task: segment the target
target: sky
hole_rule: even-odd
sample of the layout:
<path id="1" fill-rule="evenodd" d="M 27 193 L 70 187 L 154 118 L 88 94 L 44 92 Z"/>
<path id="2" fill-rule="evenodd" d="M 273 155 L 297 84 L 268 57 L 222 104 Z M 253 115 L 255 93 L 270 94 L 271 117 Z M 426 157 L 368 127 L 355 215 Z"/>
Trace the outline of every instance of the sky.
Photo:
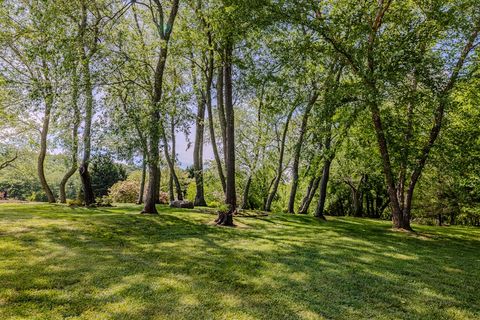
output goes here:
<path id="1" fill-rule="evenodd" d="M 183 168 L 193 165 L 193 144 L 192 142 L 191 147 L 187 150 L 188 145 L 188 141 L 194 141 L 195 137 L 195 126 L 194 123 L 189 133 L 188 140 L 184 133 L 177 132 L 176 137 L 176 149 L 179 165 Z M 204 146 L 204 162 L 210 161 L 215 159 L 214 158 L 212 147 L 209 142 L 205 141 Z"/>

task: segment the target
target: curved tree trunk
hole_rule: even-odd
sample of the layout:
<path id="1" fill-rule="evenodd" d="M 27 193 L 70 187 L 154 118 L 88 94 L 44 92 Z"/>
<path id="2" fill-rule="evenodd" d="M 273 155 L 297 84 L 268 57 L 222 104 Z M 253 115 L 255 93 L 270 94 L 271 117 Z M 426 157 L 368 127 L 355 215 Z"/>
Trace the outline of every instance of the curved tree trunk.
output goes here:
<path id="1" fill-rule="evenodd" d="M 79 80 L 76 65 L 72 69 L 72 104 L 74 112 L 73 126 L 72 131 L 72 146 L 71 153 L 72 161 L 70 170 L 65 174 L 60 183 L 59 188 L 59 193 L 60 203 L 66 203 L 66 185 L 70 178 L 73 176 L 77 169 L 78 163 L 78 131 L 80 124 L 80 111 L 78 106 L 79 94 Z"/>
<path id="2" fill-rule="evenodd" d="M 285 150 L 286 137 L 287 135 L 289 124 L 295 108 L 292 109 L 287 116 L 286 122 L 284 128 L 281 141 L 279 158 L 276 175 L 273 184 L 272 189 L 266 201 L 264 208 L 265 211 L 271 211 L 271 206 L 274 198 L 275 198 L 278 188 L 282 176 L 283 170 L 283 162 Z"/>
<path id="3" fill-rule="evenodd" d="M 302 122 L 300 130 L 297 144 L 295 146 L 294 158 L 292 170 L 292 185 L 289 199 L 288 210 L 289 213 L 296 213 L 294 208 L 295 204 L 295 200 L 298 187 L 299 173 L 299 167 L 301 152 L 302 147 L 304 138 L 307 128 L 309 116 L 312 108 L 316 101 L 318 97 L 318 93 L 314 92 L 308 103 L 302 119 Z"/>
<path id="4" fill-rule="evenodd" d="M 312 200 L 313 200 L 315 194 L 319 186 L 321 178 L 320 176 L 316 176 L 311 179 L 308 188 L 307 186 L 307 191 L 302 201 L 302 203 L 299 209 L 298 213 L 301 214 L 307 214 Z"/>
<path id="5" fill-rule="evenodd" d="M 47 140 L 50 122 L 51 111 L 53 107 L 53 96 L 51 92 L 48 92 L 45 101 L 45 110 L 41 132 L 40 147 L 40 151 L 38 157 L 37 166 L 37 170 L 40 182 L 43 189 L 47 197 L 49 203 L 56 203 L 55 197 L 53 193 L 46 180 L 44 168 L 44 164 L 46 156 L 47 150 Z"/>
<path id="6" fill-rule="evenodd" d="M 328 158 L 325 162 L 320 183 L 320 190 L 318 204 L 315 212 L 315 216 L 322 219 L 326 220 L 324 213 L 328 183 L 330 175 L 331 160 L 329 159 Z"/>

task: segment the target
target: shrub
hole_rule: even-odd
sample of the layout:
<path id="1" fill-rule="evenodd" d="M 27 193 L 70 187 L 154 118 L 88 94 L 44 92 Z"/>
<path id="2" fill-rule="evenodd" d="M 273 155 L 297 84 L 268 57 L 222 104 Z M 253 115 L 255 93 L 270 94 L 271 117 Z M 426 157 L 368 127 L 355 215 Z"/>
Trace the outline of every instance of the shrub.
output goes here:
<path id="1" fill-rule="evenodd" d="M 169 204 L 169 194 L 166 192 L 160 192 L 159 196 L 160 204 Z"/>
<path id="2" fill-rule="evenodd" d="M 229 206 L 227 204 L 223 204 L 219 206 L 218 207 L 217 209 L 218 213 L 222 213 L 225 214 L 229 212 Z"/>
<path id="3" fill-rule="evenodd" d="M 97 197 L 96 200 L 96 205 L 102 207 L 111 207 L 113 202 L 112 198 L 109 196 L 104 196 L 102 197 Z"/>
<path id="4" fill-rule="evenodd" d="M 125 180 L 127 181 L 120 181 L 114 184 L 109 190 L 109 196 L 113 202 L 124 203 L 134 203 L 137 201 L 139 194 L 140 183 L 137 181 Z"/>
<path id="5" fill-rule="evenodd" d="M 67 199 L 67 205 L 72 207 L 75 206 L 81 206 L 83 205 L 83 201 L 82 201 L 78 199 Z"/>

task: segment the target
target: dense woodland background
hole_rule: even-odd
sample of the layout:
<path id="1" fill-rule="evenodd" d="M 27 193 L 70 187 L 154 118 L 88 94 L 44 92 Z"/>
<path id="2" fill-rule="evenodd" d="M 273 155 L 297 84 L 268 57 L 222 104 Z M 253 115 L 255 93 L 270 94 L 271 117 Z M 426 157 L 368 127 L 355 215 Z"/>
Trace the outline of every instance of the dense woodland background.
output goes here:
<path id="1" fill-rule="evenodd" d="M 394 227 L 410 230 L 410 221 L 480 225 L 480 137 L 479 52 L 480 8 L 476 0 L 409 1 L 305 0 L 292 1 L 270 0 L 146 0 L 142 1 L 82 0 L 3 0 L 0 11 L 0 191 L 6 190 L 10 198 L 84 205 L 132 202 L 145 203 L 144 213 L 156 213 L 155 203 L 186 199 L 200 206 L 220 207 L 217 223 L 229 225 L 239 208 L 316 215 L 345 215 L 392 219 Z M 175 138 L 185 134 L 191 139 L 192 167 L 178 162 Z M 213 160 L 205 161 L 203 150 L 211 145 Z"/>

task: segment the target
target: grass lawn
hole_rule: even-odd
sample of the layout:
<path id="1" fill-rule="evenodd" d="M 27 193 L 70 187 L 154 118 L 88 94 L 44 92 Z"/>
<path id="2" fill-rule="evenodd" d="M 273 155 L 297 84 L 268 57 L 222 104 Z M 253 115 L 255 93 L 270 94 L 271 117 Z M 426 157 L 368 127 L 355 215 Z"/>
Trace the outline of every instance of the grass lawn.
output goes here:
<path id="1" fill-rule="evenodd" d="M 215 217 L 209 214 L 163 207 L 159 216 L 139 216 L 140 207 L 131 205 L 90 210 L 82 208 L 74 209 L 59 205 L 31 204 L 0 204 L 0 319 L 303 319 L 480 319 L 480 229 L 461 227 L 443 227 L 413 226 L 419 233 L 413 234 L 391 231 L 389 222 L 350 218 L 330 218 L 326 223 L 310 217 L 279 214 L 261 218 L 238 218 L 239 228 L 217 227 L 209 224 Z"/>

